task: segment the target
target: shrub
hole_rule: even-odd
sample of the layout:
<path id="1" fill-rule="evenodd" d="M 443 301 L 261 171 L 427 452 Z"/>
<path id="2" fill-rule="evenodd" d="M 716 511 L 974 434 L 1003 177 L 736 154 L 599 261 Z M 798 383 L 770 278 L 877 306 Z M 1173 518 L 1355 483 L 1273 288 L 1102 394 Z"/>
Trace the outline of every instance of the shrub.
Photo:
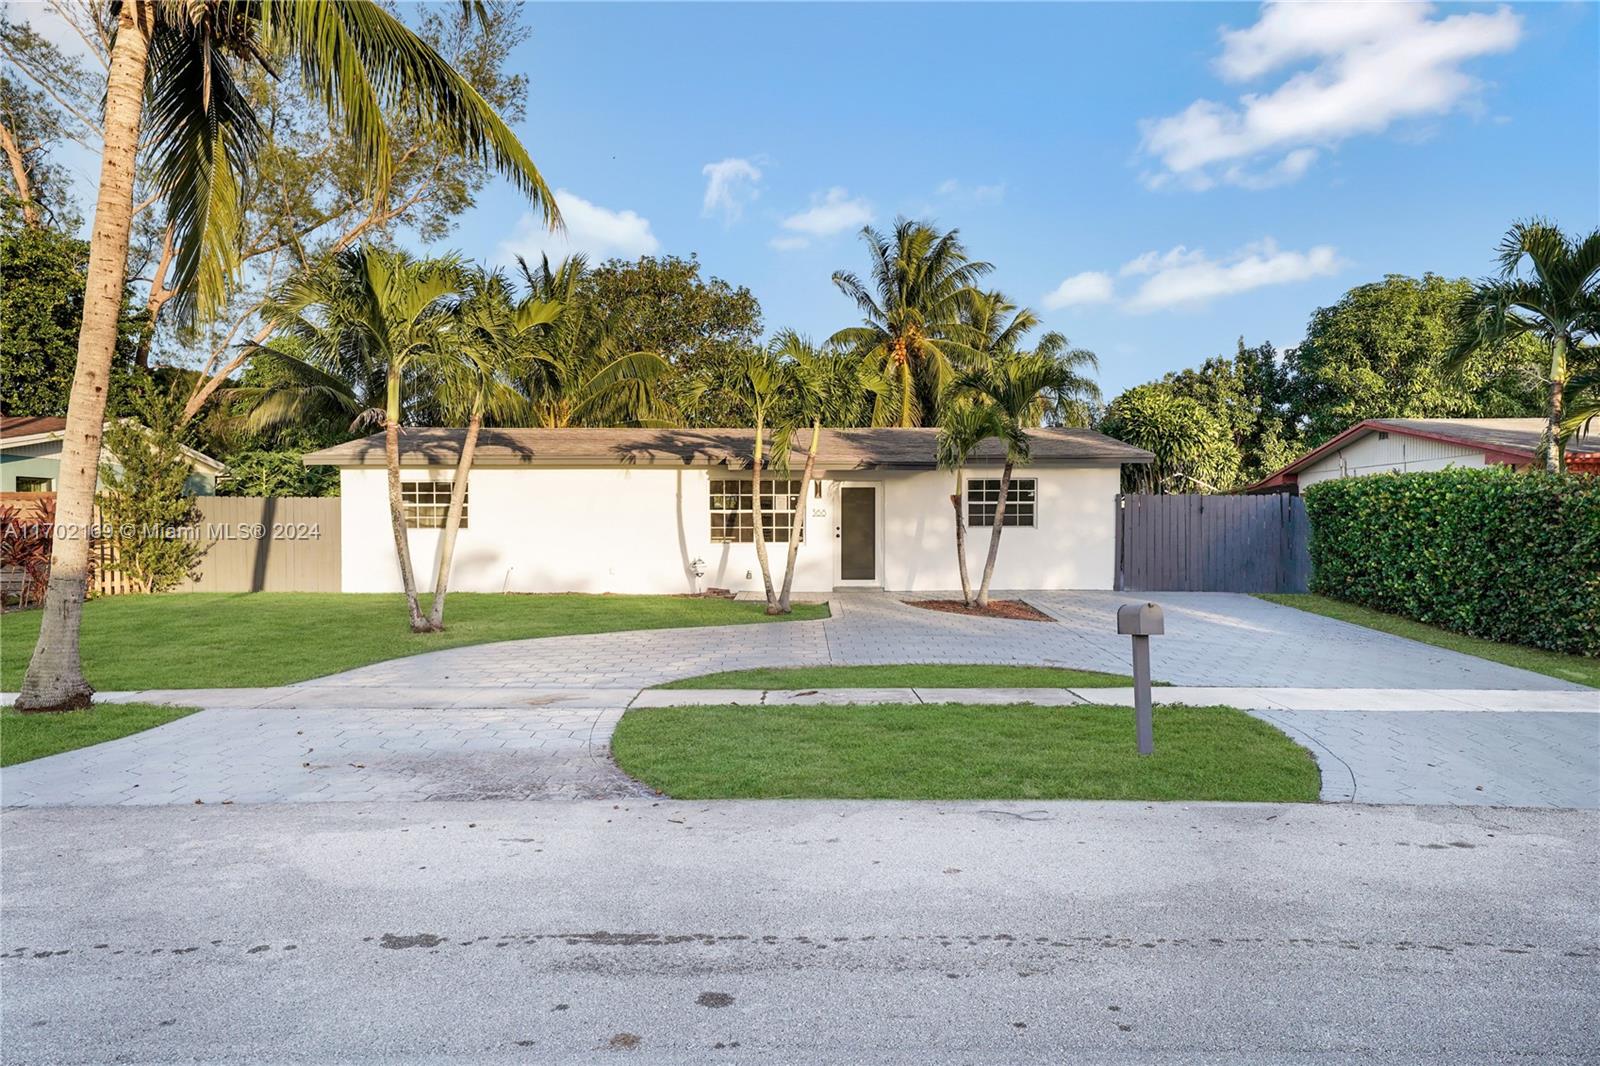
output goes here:
<path id="1" fill-rule="evenodd" d="M 209 545 L 199 541 L 194 530 L 201 516 L 188 485 L 192 469 L 178 437 L 181 421 L 176 403 L 152 389 L 139 390 L 133 399 L 144 423 L 129 418 L 108 424 L 103 445 L 114 461 L 101 463 L 98 500 L 102 526 L 116 543 L 115 557 L 105 568 L 127 574 L 141 592 L 164 592 L 199 574 L 199 564 Z"/>
<path id="2" fill-rule="evenodd" d="M 53 494 L 36 499 L 26 515 L 20 507 L 0 504 L 0 572 L 13 582 L 18 606 L 25 607 L 41 604 L 48 584 L 54 525 L 55 500 Z"/>
<path id="3" fill-rule="evenodd" d="M 1312 486 L 1304 493 L 1311 527 L 1312 591 L 1485 638 L 1592 656 L 1600 655 L 1600 477 L 1462 468 L 1428 473 L 1388 474 L 1327 481 Z"/>

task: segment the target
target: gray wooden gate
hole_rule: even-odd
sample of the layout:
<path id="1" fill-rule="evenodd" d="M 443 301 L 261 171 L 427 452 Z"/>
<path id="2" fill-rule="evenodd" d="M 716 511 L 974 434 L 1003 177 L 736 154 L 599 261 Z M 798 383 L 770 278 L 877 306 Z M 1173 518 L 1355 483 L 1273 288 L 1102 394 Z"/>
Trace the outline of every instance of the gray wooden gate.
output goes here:
<path id="1" fill-rule="evenodd" d="M 1305 592 L 1309 581 L 1308 524 L 1303 500 L 1287 494 L 1243 495 L 1128 495 L 1119 497 L 1116 546 L 1118 591 Z"/>

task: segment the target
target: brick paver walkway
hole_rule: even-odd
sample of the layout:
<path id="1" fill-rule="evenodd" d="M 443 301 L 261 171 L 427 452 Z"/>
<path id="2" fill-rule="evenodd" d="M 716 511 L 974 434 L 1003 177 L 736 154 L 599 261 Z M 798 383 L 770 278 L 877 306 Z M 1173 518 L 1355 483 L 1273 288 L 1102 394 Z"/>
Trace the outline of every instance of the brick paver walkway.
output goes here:
<path id="1" fill-rule="evenodd" d="M 0 799 L 7 805 L 194 803 L 453 798 L 608 798 L 640 789 L 610 763 L 608 741 L 614 724 L 638 689 L 673 679 L 736 668 L 830 663 L 975 662 L 1046 664 L 1127 673 L 1127 640 L 1114 634 L 1114 607 L 1134 597 L 1113 593 L 1027 593 L 1060 624 L 977 620 L 911 607 L 882 594 L 840 594 L 829 621 L 599 634 L 483 645 L 408 657 L 280 689 L 140 693 L 144 699 L 206 707 L 198 714 L 127 739 L 12 767 L 0 774 Z M 1582 691 L 1578 686 L 1245 597 L 1220 594 L 1161 594 L 1168 634 L 1156 639 L 1153 658 L 1156 676 L 1178 685 L 1334 688 Z M 1356 799 L 1372 802 L 1538 803 L 1583 794 L 1597 747 L 1580 714 L 1544 727 L 1521 715 L 1476 715 L 1457 725 L 1447 712 L 1406 712 L 1377 733 L 1351 712 L 1282 712 L 1322 716 L 1279 723 L 1352 770 Z M 1548 777 L 1532 780 L 1526 751 L 1563 749 L 1579 763 L 1551 755 Z M 1382 782 L 1407 780 L 1414 765 L 1432 770 L 1403 794 Z"/>

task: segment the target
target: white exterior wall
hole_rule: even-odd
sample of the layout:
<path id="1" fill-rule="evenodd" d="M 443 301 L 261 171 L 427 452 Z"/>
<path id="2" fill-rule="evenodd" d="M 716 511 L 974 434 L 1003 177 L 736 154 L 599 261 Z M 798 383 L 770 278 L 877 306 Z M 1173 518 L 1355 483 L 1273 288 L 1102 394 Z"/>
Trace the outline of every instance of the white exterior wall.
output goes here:
<path id="1" fill-rule="evenodd" d="M 1390 431 L 1387 439 L 1379 439 L 1377 432 L 1370 432 L 1302 469 L 1298 475 L 1298 484 L 1303 489 L 1319 481 L 1397 471 L 1402 472 L 1436 471 L 1455 466 L 1481 466 L 1486 464 L 1483 450 L 1474 447 L 1415 437 Z"/>
<path id="2" fill-rule="evenodd" d="M 459 533 L 451 581 L 453 591 L 688 593 L 711 587 L 760 592 L 761 578 L 754 545 L 710 542 L 709 481 L 731 475 L 720 469 L 640 466 L 613 468 L 481 468 L 471 474 L 467 527 Z M 822 496 L 805 499 L 806 537 L 797 558 L 796 591 L 829 592 L 837 583 L 837 545 L 834 530 L 839 484 L 879 485 L 879 576 L 885 588 L 903 591 L 958 589 L 950 495 L 954 476 L 943 472 L 824 474 Z M 1005 528 L 993 587 L 1110 589 L 1113 578 L 1115 500 L 1120 479 L 1117 468 L 1032 468 L 1016 475 L 1038 479 L 1037 528 Z M 380 467 L 341 470 L 342 582 L 345 592 L 393 592 L 401 588 L 388 515 L 386 474 Z M 419 588 L 432 590 L 440 530 L 408 531 Z M 969 529 L 969 563 L 974 584 L 980 579 L 990 529 Z M 782 581 L 787 544 L 771 544 L 768 548 L 775 584 Z M 453 469 L 406 469 L 404 479 L 450 480 Z M 701 559 L 705 575 L 696 581 L 691 567 Z M 972 476 L 998 476 L 980 468 Z"/>

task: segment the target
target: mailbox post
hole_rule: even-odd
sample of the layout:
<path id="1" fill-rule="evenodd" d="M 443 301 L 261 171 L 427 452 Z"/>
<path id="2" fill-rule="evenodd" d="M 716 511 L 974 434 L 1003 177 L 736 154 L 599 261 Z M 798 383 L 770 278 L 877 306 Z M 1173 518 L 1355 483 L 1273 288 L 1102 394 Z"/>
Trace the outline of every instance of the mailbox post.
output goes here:
<path id="1" fill-rule="evenodd" d="M 1132 660 L 1134 679 L 1136 733 L 1138 753 L 1142 756 L 1152 754 L 1154 749 L 1149 636 L 1164 634 L 1164 615 L 1161 607 L 1154 603 L 1129 604 L 1119 607 L 1117 615 L 1118 633 L 1132 636 Z"/>

